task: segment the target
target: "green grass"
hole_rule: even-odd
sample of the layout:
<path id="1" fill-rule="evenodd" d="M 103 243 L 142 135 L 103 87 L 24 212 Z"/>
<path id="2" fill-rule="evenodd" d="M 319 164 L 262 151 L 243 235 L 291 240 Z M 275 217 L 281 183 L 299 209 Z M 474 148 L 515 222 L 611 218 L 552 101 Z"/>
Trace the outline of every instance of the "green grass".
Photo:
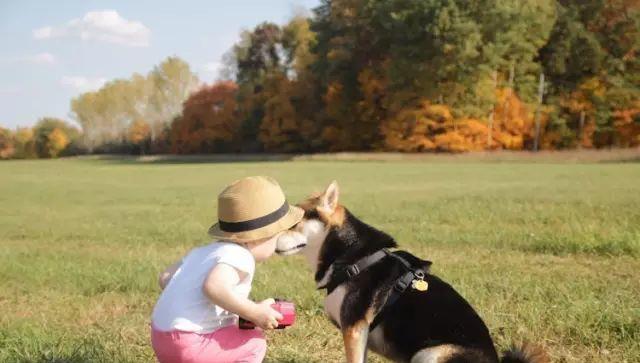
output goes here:
<path id="1" fill-rule="evenodd" d="M 242 176 L 264 174 L 277 178 L 292 201 L 299 200 L 336 179 L 340 182 L 342 202 L 360 218 L 395 235 L 402 247 L 433 261 L 435 272 L 453 284 L 476 308 L 488 325 L 499 348 L 504 349 L 513 341 L 527 340 L 543 344 L 557 362 L 640 362 L 640 163 L 579 164 L 438 162 L 333 162 L 323 161 L 215 163 L 140 163 L 132 161 L 73 159 L 50 161 L 12 161 L 0 163 L 0 362 L 154 362 L 149 342 L 149 316 L 159 292 L 156 283 L 157 272 L 196 245 L 207 243 L 206 229 L 214 219 L 216 194 L 227 183 Z M 299 322 L 288 330 L 269 333 L 268 362 L 343 362 L 340 336 L 322 315 L 322 293 L 315 291 L 310 270 L 300 257 L 285 258 L 275 257 L 259 267 L 252 295 L 257 299 L 273 296 L 293 299 L 299 308 Z"/>

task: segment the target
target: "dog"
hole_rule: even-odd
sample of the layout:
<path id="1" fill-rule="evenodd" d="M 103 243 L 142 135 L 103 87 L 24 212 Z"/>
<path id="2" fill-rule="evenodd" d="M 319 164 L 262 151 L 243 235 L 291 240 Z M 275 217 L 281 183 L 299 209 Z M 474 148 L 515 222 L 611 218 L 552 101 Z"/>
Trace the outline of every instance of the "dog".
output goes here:
<path id="1" fill-rule="evenodd" d="M 325 311 L 331 321 L 342 333 L 347 363 L 365 363 L 368 348 L 392 361 L 412 363 L 545 363 L 550 362 L 544 351 L 530 344 L 512 349 L 499 358 L 487 326 L 472 307 L 452 286 L 429 272 L 430 261 L 420 259 L 405 251 L 389 252 L 398 245 L 391 236 L 361 221 L 339 203 L 339 187 L 334 180 L 322 194 L 310 198 L 298 205 L 305 211 L 303 220 L 278 239 L 276 251 L 283 255 L 302 253 L 313 268 L 318 289 L 328 290 L 324 303 Z"/>

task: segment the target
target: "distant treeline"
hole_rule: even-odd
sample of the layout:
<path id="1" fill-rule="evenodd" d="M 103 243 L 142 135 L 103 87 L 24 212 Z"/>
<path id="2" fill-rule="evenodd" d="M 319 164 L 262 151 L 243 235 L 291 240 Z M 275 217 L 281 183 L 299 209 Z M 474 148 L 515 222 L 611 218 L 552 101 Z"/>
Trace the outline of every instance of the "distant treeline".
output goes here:
<path id="1" fill-rule="evenodd" d="M 223 80 L 211 85 L 201 86 L 187 64 L 176 57 L 168 58 L 147 75 L 134 75 L 131 79 L 113 81 L 97 91 L 84 94 L 72 101 L 72 115 L 83 128 L 77 144 L 90 152 L 166 153 L 366 151 L 461 151 L 497 149 L 624 147 L 640 146 L 640 2 L 631 0 L 473 0 L 324 0 L 311 16 L 297 16 L 283 26 L 267 22 L 241 34 L 239 42 L 226 54 Z"/>

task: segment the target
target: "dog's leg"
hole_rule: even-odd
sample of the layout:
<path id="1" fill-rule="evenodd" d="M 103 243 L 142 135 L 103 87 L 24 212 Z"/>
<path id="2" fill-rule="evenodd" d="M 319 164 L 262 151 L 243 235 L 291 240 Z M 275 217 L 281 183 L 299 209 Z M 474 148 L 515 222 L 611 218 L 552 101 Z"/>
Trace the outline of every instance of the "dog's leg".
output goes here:
<path id="1" fill-rule="evenodd" d="M 345 348 L 347 359 L 347 363 L 362 363 L 366 362 L 366 355 L 369 325 L 367 321 L 363 319 L 348 327 L 343 328 L 342 331 Z"/>

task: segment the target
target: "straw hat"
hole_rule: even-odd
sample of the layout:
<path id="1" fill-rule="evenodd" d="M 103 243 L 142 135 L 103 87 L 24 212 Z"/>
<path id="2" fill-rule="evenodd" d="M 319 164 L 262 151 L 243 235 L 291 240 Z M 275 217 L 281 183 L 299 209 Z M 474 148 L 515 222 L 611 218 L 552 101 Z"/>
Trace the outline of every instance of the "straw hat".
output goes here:
<path id="1" fill-rule="evenodd" d="M 279 184 L 272 178 L 260 176 L 247 177 L 234 182 L 223 190 L 218 197 L 218 223 L 211 226 L 208 232 L 212 237 L 239 242 L 246 242 L 271 237 L 292 227 L 302 219 L 304 212 L 301 208 L 289 205 Z"/>

